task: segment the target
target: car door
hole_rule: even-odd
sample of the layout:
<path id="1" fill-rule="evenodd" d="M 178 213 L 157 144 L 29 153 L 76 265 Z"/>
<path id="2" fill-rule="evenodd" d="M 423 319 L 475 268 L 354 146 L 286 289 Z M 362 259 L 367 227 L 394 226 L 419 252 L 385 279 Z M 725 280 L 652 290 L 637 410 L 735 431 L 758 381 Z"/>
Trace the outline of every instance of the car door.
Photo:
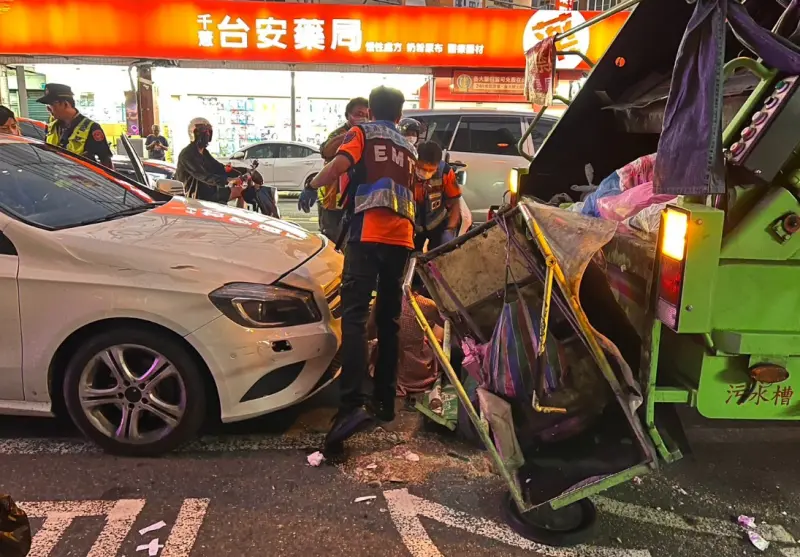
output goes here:
<path id="1" fill-rule="evenodd" d="M 244 162 L 249 170 L 254 160 L 259 162 L 257 170 L 263 178 L 264 184 L 269 185 L 274 184 L 274 166 L 277 153 L 277 149 L 276 144 L 270 143 L 263 143 L 247 148 L 245 152 Z"/>
<path id="2" fill-rule="evenodd" d="M 511 169 L 522 166 L 528 167 L 528 161 L 519 155 L 517 144 L 523 133 L 523 120 L 518 116 L 486 115 L 466 115 L 461 117 L 448 149 L 450 161 L 466 165 L 466 183 L 462 188 L 462 194 L 471 212 L 475 223 L 485 222 L 490 206 L 502 204 L 507 187 L 506 183 Z"/>
<path id="3" fill-rule="evenodd" d="M 6 236 L 4 232 L 11 219 L 4 214 L 0 214 L 0 314 L 4 317 L 0 321 L 0 376 L 0 400 L 11 401 L 22 401 L 24 397 L 23 392 L 22 367 L 22 334 L 19 303 L 18 276 L 19 259 L 15 246 Z M 0 189 L 4 186 L 3 182 L 10 174 L 0 171 Z"/>
<path id="4" fill-rule="evenodd" d="M 303 189 L 305 185 L 305 180 L 308 174 L 319 160 L 319 156 L 314 154 L 312 150 L 301 145 L 285 143 L 279 145 L 278 152 L 278 157 L 275 161 L 274 174 L 274 181 L 277 188 L 282 191 L 299 191 Z"/>

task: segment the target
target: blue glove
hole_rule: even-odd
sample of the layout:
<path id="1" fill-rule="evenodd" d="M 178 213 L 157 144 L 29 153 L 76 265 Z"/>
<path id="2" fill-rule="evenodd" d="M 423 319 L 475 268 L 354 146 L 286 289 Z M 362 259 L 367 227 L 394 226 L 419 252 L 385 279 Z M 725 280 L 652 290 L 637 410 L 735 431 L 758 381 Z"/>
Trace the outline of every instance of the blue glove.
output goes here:
<path id="1" fill-rule="evenodd" d="M 442 232 L 441 237 L 441 244 L 443 245 L 450 242 L 454 240 L 456 236 L 455 230 L 451 229 L 447 229 Z"/>
<path id="2" fill-rule="evenodd" d="M 317 200 L 317 191 L 314 189 L 306 187 L 302 191 L 299 198 L 298 205 L 298 209 L 306 213 L 310 213 L 311 208 Z"/>

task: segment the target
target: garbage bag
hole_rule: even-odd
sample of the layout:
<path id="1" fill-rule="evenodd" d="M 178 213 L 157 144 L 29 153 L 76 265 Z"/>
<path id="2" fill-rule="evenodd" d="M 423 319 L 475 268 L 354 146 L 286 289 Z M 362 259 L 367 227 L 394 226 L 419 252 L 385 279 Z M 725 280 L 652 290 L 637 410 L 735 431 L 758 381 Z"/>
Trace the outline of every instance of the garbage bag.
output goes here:
<path id="1" fill-rule="evenodd" d="M 619 175 L 616 171 L 604 178 L 596 190 L 588 195 L 584 200 L 584 204 L 581 211 L 582 214 L 597 217 L 599 217 L 597 205 L 598 201 L 604 197 L 616 195 L 622 192 Z"/>
<path id="2" fill-rule="evenodd" d="M 647 207 L 633 216 L 623 221 L 624 226 L 634 232 L 649 238 L 657 234 L 660 226 L 661 214 L 668 203 L 672 203 L 678 198 L 673 198 L 666 202 L 660 203 Z"/>
<path id="3" fill-rule="evenodd" d="M 30 552 L 32 541 L 32 534 L 29 520 L 25 512 L 16 505 L 10 496 L 0 494 L 0 557 L 25 557 Z"/>
<path id="4" fill-rule="evenodd" d="M 617 195 L 598 200 L 597 204 L 599 216 L 603 219 L 620 222 L 630 217 L 635 215 L 644 209 L 653 205 L 668 202 L 676 197 L 670 194 L 655 194 L 653 190 L 653 183 L 649 182 L 632 188 Z"/>

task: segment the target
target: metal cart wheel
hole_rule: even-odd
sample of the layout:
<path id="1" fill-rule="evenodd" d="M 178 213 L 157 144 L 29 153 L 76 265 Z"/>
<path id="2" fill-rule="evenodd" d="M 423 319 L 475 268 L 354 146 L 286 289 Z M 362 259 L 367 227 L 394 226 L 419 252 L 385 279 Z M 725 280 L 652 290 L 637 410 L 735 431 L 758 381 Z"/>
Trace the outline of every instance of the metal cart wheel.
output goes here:
<path id="1" fill-rule="evenodd" d="M 510 492 L 506 492 L 503 498 L 502 507 L 503 516 L 507 524 L 519 535 L 532 541 L 546 545 L 560 547 L 566 547 L 581 544 L 592 538 L 596 521 L 596 507 L 589 499 L 584 499 L 557 510 L 552 509 L 549 505 L 543 505 L 526 513 L 521 513 Z"/>

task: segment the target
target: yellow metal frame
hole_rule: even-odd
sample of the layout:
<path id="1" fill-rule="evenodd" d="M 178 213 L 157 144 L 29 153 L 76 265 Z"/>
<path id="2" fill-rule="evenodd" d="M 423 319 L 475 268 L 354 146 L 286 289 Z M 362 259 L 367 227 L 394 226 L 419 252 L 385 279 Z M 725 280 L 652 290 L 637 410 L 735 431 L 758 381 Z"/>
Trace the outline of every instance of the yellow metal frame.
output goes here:
<path id="1" fill-rule="evenodd" d="M 460 401 L 477 431 L 495 466 L 507 484 L 514 499 L 520 511 L 524 513 L 534 508 L 524 498 L 520 487 L 515 477 L 507 469 L 491 438 L 487 425 L 480 417 L 472 404 L 466 391 L 451 364 L 448 356 L 436 337 L 433 330 L 416 301 L 411 290 L 411 283 L 416 270 L 417 258 L 412 258 L 408 266 L 403 286 L 403 291 L 413 310 L 417 321 L 434 352 L 446 375 L 453 386 Z"/>

